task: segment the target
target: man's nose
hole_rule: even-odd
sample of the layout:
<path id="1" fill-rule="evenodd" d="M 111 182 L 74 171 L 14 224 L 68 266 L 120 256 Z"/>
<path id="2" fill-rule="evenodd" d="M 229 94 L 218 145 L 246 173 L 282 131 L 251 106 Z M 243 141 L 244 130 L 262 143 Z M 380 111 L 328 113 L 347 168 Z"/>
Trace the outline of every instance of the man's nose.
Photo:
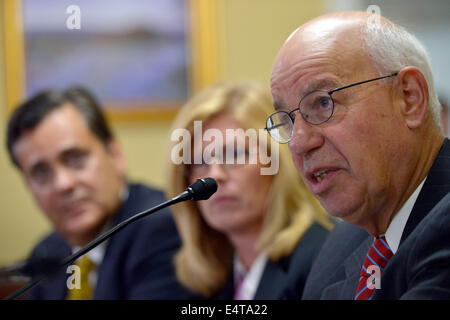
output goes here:
<path id="1" fill-rule="evenodd" d="M 75 173 L 71 170 L 63 167 L 61 167 L 56 170 L 55 175 L 54 188 L 59 192 L 66 192 L 71 190 L 74 188 L 76 181 L 76 177 Z"/>
<path id="2" fill-rule="evenodd" d="M 307 122 L 299 115 L 295 119 L 293 126 L 293 135 L 291 140 L 289 143 L 289 147 L 293 155 L 297 155 L 302 156 L 307 154 L 313 150 L 321 147 L 324 142 L 324 138 L 319 127 L 311 124 Z"/>

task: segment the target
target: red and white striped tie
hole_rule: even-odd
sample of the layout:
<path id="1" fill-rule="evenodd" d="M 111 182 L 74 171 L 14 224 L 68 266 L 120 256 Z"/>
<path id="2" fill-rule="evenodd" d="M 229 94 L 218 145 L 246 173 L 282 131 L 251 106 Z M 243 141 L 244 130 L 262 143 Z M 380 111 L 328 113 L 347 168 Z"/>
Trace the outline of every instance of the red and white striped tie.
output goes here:
<path id="1" fill-rule="evenodd" d="M 376 288 L 379 288 L 381 275 L 389 260 L 393 256 L 393 252 L 389 247 L 384 236 L 376 238 L 366 257 L 361 270 L 359 282 L 354 299 L 357 300 L 370 300 Z"/>

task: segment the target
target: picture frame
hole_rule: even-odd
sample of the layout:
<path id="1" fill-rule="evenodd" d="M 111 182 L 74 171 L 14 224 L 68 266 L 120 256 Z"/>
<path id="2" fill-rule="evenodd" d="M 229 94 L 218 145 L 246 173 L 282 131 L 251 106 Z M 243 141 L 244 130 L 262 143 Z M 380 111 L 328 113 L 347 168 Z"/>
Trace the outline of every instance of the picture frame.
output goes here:
<path id="1" fill-rule="evenodd" d="M 188 97 L 199 90 L 217 81 L 218 75 L 217 2 L 208 0 L 173 0 L 183 3 L 186 11 L 185 36 L 186 45 L 185 52 L 186 65 L 184 73 L 185 79 L 185 92 L 174 97 L 159 95 L 162 89 L 157 87 L 154 91 L 154 96 L 145 97 L 146 91 L 138 98 L 134 98 L 138 91 L 133 91 L 133 70 L 128 70 L 128 64 L 124 63 L 123 69 L 116 72 L 121 75 L 128 72 L 129 76 L 117 80 L 116 84 L 120 89 L 110 91 L 112 98 L 108 98 L 107 91 L 99 96 L 96 86 L 89 87 L 100 99 L 101 103 L 106 109 L 107 117 L 114 121 L 142 121 L 172 119 Z M 37 37 L 33 45 L 28 43 L 26 15 L 24 11 L 25 0 L 1 1 L 3 16 L 5 70 L 6 88 L 6 108 L 8 113 L 33 92 L 30 92 L 30 78 L 33 73 L 39 85 L 45 73 L 45 64 L 38 63 L 39 67 L 31 71 L 29 47 L 35 48 L 44 42 L 51 47 L 51 39 Z M 87 32 L 83 33 L 76 30 L 64 30 L 64 35 L 70 43 L 72 36 L 85 47 L 81 52 L 87 56 L 80 58 L 81 63 L 89 59 L 89 54 L 95 53 L 98 48 L 98 38 Z M 100 80 L 109 79 L 107 74 L 101 77 L 100 72 L 93 72 L 86 67 L 87 72 L 80 77 L 84 79 L 96 75 Z M 150 31 L 135 30 L 134 38 L 149 36 L 162 40 L 161 36 L 155 36 Z M 118 49 L 129 47 L 129 33 L 128 38 L 112 35 L 112 38 L 119 39 Z M 69 23 L 70 11 L 58 13 L 60 21 Z M 47 59 L 47 65 L 51 66 L 55 59 L 44 52 L 42 56 Z M 81 7 L 81 31 L 83 27 L 83 19 L 87 16 L 85 8 Z M 165 86 L 167 92 L 171 92 L 171 81 L 166 81 Z M 134 63 L 135 71 L 139 69 L 140 62 L 130 58 Z M 69 68 L 77 59 L 72 58 L 65 64 Z M 117 69 L 115 64 L 105 67 L 105 71 Z M 122 61 L 128 62 L 128 55 L 125 49 Z M 157 66 L 165 63 L 165 59 L 154 62 Z M 119 91 L 123 96 L 119 98 L 114 98 L 114 94 Z M 147 69 L 144 62 L 142 75 L 146 76 Z M 127 90 L 120 90 L 122 80 Z M 148 74 L 152 73 L 152 68 L 148 67 Z M 132 6 L 132 2 L 121 2 Z M 165 55 L 164 51 L 160 51 L 160 55 Z M 83 42 L 83 37 L 89 39 Z M 165 69 L 159 67 L 159 72 Z M 145 44 L 142 49 L 147 50 Z M 88 42 L 91 37 L 94 41 Z M 72 70 L 80 70 L 79 67 Z M 175 50 L 169 51 L 168 55 Z M 118 27 L 119 32 L 123 30 Z M 122 45 L 120 40 L 124 40 Z M 120 54 L 115 55 L 120 58 Z M 101 40 L 105 41 L 104 36 Z"/>

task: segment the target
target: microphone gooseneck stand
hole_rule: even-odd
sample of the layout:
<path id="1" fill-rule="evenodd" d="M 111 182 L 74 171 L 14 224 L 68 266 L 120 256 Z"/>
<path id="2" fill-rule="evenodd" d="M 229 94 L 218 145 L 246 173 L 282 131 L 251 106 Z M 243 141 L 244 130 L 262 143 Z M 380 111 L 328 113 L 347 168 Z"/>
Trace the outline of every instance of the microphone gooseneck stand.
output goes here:
<path id="1" fill-rule="evenodd" d="M 191 185 L 181 194 L 154 207 L 137 214 L 118 224 L 103 234 L 96 238 L 78 251 L 64 259 L 62 261 L 58 267 L 58 269 L 70 264 L 77 259 L 98 245 L 105 240 L 131 223 L 166 207 L 188 200 L 207 200 L 211 195 L 217 191 L 217 185 L 214 179 L 210 178 L 203 178 L 198 180 Z M 49 275 L 38 275 L 32 279 L 23 287 L 6 298 L 6 300 L 13 300 L 20 296 L 30 289 L 37 285 L 41 281 Z"/>

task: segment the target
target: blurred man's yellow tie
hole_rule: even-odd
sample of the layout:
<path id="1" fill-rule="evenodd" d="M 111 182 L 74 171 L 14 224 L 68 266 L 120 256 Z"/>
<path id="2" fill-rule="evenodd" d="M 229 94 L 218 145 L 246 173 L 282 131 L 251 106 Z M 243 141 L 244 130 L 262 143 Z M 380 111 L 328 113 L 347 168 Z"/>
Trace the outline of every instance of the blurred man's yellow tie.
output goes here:
<path id="1" fill-rule="evenodd" d="M 71 289 L 68 289 L 67 300 L 88 300 L 92 299 L 93 293 L 93 289 L 88 280 L 88 274 L 97 266 L 85 255 L 78 260 L 76 264 L 80 269 L 80 289 L 75 288 Z"/>

